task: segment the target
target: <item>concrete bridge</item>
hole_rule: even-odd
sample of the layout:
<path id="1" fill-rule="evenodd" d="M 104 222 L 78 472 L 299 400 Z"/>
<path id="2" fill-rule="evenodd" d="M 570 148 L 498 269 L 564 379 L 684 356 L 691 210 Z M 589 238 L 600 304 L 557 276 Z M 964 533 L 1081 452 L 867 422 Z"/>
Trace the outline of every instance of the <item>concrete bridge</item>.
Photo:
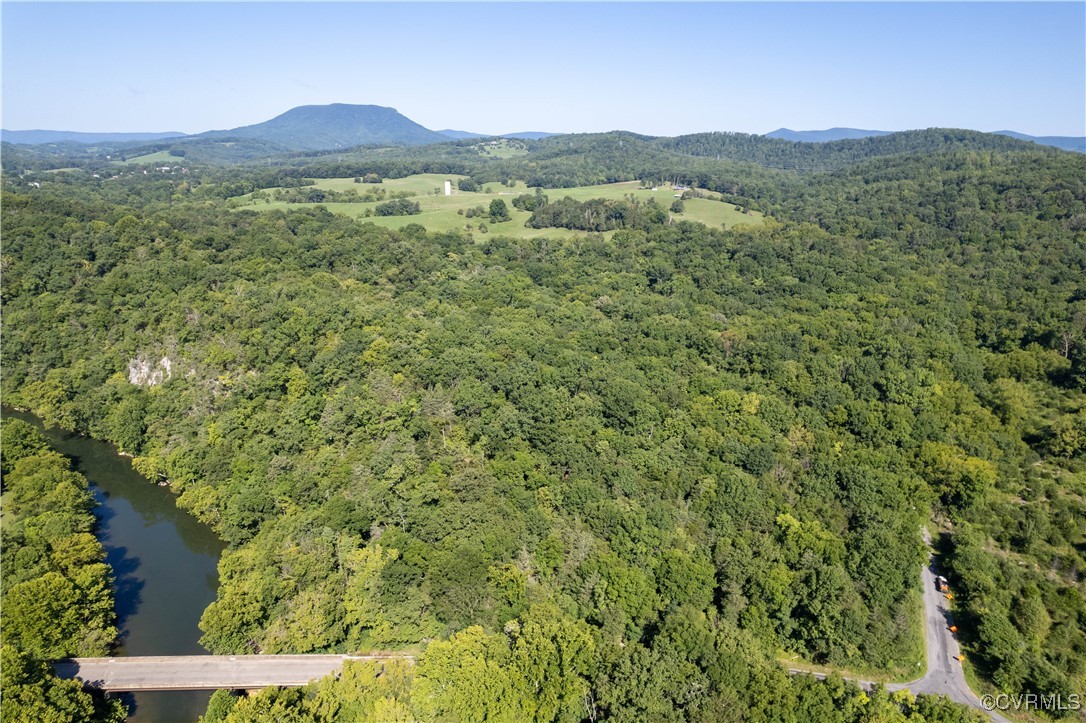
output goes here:
<path id="1" fill-rule="evenodd" d="M 78 679 L 91 686 L 113 692 L 234 689 L 257 689 L 271 686 L 298 687 L 339 670 L 346 660 L 370 660 L 381 661 L 400 660 L 415 661 L 412 655 L 315 655 L 249 655 L 219 656 L 215 655 L 79 658 L 58 661 L 52 665 L 61 678 Z"/>

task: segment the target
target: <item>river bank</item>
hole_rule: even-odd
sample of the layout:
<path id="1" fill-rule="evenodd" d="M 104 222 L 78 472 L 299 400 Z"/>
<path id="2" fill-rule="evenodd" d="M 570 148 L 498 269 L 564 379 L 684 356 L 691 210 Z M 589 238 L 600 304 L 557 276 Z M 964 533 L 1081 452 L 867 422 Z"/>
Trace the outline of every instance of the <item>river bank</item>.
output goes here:
<path id="1" fill-rule="evenodd" d="M 45 429 L 37 417 L 5 406 L 1 416 L 25 420 L 43 431 L 53 448 L 72 459 L 73 467 L 86 476 L 99 505 L 95 512 L 98 522 L 97 537 L 103 545 L 116 579 L 116 604 L 120 636 L 115 656 L 207 654 L 198 642 L 201 634 L 197 624 L 204 610 L 215 598 L 218 585 L 217 563 L 226 545 L 207 527 L 177 508 L 172 492 L 149 481 L 133 469 L 129 458 L 120 455 L 112 445 L 58 429 Z M 139 723 L 177 723 L 196 720 L 205 710 L 210 693 L 204 692 L 139 693 L 126 698 L 132 710 L 129 720 Z"/>

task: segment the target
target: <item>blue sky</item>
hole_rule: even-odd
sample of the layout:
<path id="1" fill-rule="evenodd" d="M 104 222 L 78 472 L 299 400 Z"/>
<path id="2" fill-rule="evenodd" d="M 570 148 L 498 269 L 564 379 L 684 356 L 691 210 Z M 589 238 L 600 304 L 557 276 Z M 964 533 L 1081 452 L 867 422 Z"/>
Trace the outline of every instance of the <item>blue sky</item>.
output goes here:
<path id="1" fill-rule="evenodd" d="M 575 132 L 621 129 L 657 135 L 719 130 L 764 133 L 779 127 L 814 129 L 841 126 L 891 130 L 937 126 L 1019 131 L 1036 135 L 1086 135 L 1086 3 L 537 3 L 325 3 L 2 3 L 3 128 L 97 131 L 204 131 L 260 122 L 298 105 L 339 102 L 387 105 L 431 129 L 454 128 L 490 134 L 531 130 Z"/>

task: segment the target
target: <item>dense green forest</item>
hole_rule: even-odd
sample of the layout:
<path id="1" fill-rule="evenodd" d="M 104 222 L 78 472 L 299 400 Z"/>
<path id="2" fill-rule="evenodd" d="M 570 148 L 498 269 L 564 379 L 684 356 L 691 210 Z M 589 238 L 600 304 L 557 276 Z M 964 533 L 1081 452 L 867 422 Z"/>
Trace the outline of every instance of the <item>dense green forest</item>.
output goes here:
<path id="1" fill-rule="evenodd" d="M 104 551 L 94 536 L 93 500 L 84 477 L 70 470 L 68 460 L 50 449 L 43 435 L 22 420 L 8 419 L 3 423 L 0 456 L 3 478 L 3 525 L 0 529 L 2 561 L 2 661 L 3 693 L 2 719 L 14 723 L 37 721 L 63 723 L 124 720 L 126 711 L 121 702 L 84 691 L 80 682 L 58 679 L 46 662 L 64 657 L 105 655 L 117 635 L 112 588 L 113 575 L 104 559 Z"/>
<path id="2" fill-rule="evenodd" d="M 663 632 L 668 638 L 634 667 L 620 669 L 623 675 L 631 675 L 612 690 L 605 686 L 592 691 L 580 673 L 590 656 L 575 641 L 553 636 L 558 630 L 530 617 L 523 630 L 489 635 L 476 626 L 456 634 L 447 642 L 434 643 L 416 670 L 403 663 L 376 664 L 348 661 L 341 677 L 324 679 L 301 689 L 268 689 L 244 699 L 222 690 L 214 694 L 202 723 L 255 723 L 272 720 L 324 723 L 343 720 L 406 723 L 421 720 L 456 721 L 605 720 L 625 721 L 666 720 L 726 721 L 769 720 L 833 723 L 884 721 L 899 723 L 982 723 L 984 716 L 939 698 L 887 692 L 880 688 L 868 694 L 834 676 L 824 684 L 806 676 L 789 678 L 778 665 L 760 657 L 742 642 L 712 636 L 692 619 Z M 714 700 L 698 693 L 705 677 L 687 678 L 702 665 L 713 671 L 711 682 L 717 694 Z M 618 711 L 608 706 L 611 695 L 627 698 L 630 704 Z M 563 662 L 541 666 L 535 662 L 558 654 Z"/>
<path id="3" fill-rule="evenodd" d="M 778 656 L 907 678 L 923 657 L 917 572 L 926 556 L 919 530 L 931 521 L 956 592 L 966 656 L 984 683 L 1008 692 L 1071 693 L 1086 688 L 1086 166 L 1083 156 L 964 136 L 936 144 L 825 152 L 847 166 L 807 175 L 711 156 L 712 142 L 670 150 L 651 138 L 611 134 L 527 142 L 529 156 L 482 161 L 466 141 L 437 147 L 298 159 L 294 165 L 94 178 L 81 168 L 28 188 L 23 157 L 4 169 L 3 396 L 55 424 L 117 443 L 149 478 L 168 481 L 182 505 L 232 543 L 220 566 L 221 592 L 201 622 L 207 649 L 222 653 L 425 649 L 415 669 L 358 669 L 300 691 L 267 691 L 244 701 L 217 694 L 207 720 L 332 719 L 336 714 L 391 720 L 965 720 L 974 715 L 947 703 L 786 676 Z M 694 183 L 770 215 L 764 226 L 721 230 L 690 223 L 641 223 L 646 210 L 596 204 L 639 220 L 562 241 L 430 233 L 407 217 L 397 232 L 312 207 L 259 212 L 227 210 L 224 198 L 322 176 L 401 175 L 439 168 L 485 182 L 515 178 L 536 187 L 637 178 Z M 546 199 L 534 213 L 586 213 Z"/>
<path id="4" fill-rule="evenodd" d="M 875 157 L 954 150 L 964 144 L 977 151 L 1023 149 L 1031 146 L 1005 136 L 955 129 L 929 129 L 894 133 L 851 140 L 811 143 L 796 142 L 742 133 L 705 133 L 653 139 L 653 144 L 660 148 L 694 156 L 706 156 L 753 162 L 763 166 L 806 172 L 828 171 L 852 165 Z"/>

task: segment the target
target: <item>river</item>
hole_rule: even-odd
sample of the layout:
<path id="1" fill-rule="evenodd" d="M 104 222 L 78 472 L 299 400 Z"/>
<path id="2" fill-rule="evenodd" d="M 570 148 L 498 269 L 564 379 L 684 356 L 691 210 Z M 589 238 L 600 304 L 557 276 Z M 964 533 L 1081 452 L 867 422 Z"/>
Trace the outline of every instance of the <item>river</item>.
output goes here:
<path id="1" fill-rule="evenodd" d="M 121 638 L 115 656 L 207 654 L 198 642 L 201 634 L 197 624 L 204 609 L 215 599 L 218 583 L 217 564 L 225 546 L 210 529 L 176 507 L 175 498 L 168 488 L 153 485 L 133 469 L 129 459 L 119 455 L 112 445 L 57 429 L 43 430 L 53 448 L 72 459 L 74 467 L 87 478 L 97 501 L 98 534 L 114 572 L 117 586 L 116 603 Z M 131 710 L 130 721 L 141 723 L 170 723 L 193 722 L 205 712 L 210 692 L 149 692 L 125 696 Z M 36 417 L 4 407 L 2 416 L 23 419 L 43 429 Z"/>

